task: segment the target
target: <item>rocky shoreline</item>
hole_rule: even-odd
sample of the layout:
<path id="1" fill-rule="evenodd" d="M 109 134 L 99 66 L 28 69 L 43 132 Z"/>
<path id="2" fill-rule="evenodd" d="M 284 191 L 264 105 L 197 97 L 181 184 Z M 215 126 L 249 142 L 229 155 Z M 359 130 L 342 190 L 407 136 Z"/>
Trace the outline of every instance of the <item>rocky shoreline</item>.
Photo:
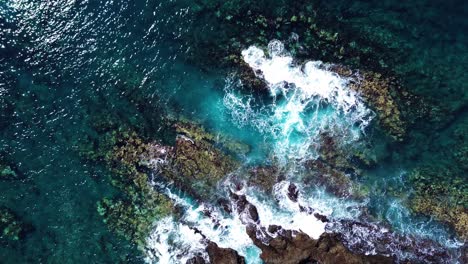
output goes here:
<path id="1" fill-rule="evenodd" d="M 296 204 L 303 211 L 312 213 L 315 218 L 328 226 L 328 231 L 315 240 L 299 230 L 288 230 L 276 225 L 263 226 L 260 220 L 258 211 L 246 196 L 235 192 L 244 188 L 243 179 L 238 182 L 233 178 L 234 186 L 229 197 L 221 197 L 209 191 L 219 187 L 219 181 L 226 180 L 225 176 L 236 167 L 236 158 L 228 155 L 228 148 L 213 147 L 213 137 L 198 125 L 193 123 L 177 123 L 174 127 L 178 136 L 174 147 L 166 146 L 153 142 L 146 142 L 135 135 L 116 140 L 121 147 L 111 147 L 106 156 L 118 163 L 109 163 L 117 167 L 124 163 L 130 173 L 114 178 L 115 185 L 128 191 L 129 196 L 124 200 L 105 199 L 100 207 L 107 224 L 118 233 L 124 234 L 143 248 L 145 239 L 155 222 L 168 214 L 178 215 L 177 204 L 173 204 L 155 189 L 151 185 L 152 178 L 144 175 L 156 174 L 165 179 L 166 184 L 174 183 L 176 187 L 196 198 L 197 203 L 216 203 L 227 215 L 235 212 L 242 217 L 246 232 L 253 242 L 262 251 L 261 258 L 266 263 L 403 263 L 415 259 L 441 263 L 450 258 L 442 247 L 436 243 L 397 235 L 384 226 L 356 221 L 338 221 L 330 219 L 326 216 L 315 213 L 315 209 Z M 221 248 L 205 237 L 206 250 L 210 263 L 244 263 L 244 259 L 234 250 L 227 248 Z M 261 188 L 271 191 L 276 181 L 281 181 L 283 177 L 271 177 L 280 172 L 263 168 L 246 169 L 247 175 L 255 176 L 250 180 L 256 179 L 260 170 L 272 182 Z M 288 199 L 293 203 L 298 203 L 299 190 L 293 183 L 288 186 Z M 196 255 L 186 263 L 206 263 L 207 259 Z M 398 251 L 411 252 L 408 259 L 396 259 Z M 168 200 L 165 213 L 161 213 L 161 199 Z M 324 178 L 322 184 L 329 182 L 339 183 L 331 178 Z M 334 186 L 338 189 L 345 189 L 346 182 Z M 240 146 L 234 142 L 224 141 L 226 145 Z M 191 159 L 194 155 L 198 157 L 206 157 L 201 160 Z M 351 194 L 338 192 L 337 195 L 348 196 Z M 334 175 L 326 171 L 321 171 L 326 175 Z M 140 207 L 137 211 L 126 209 Z M 335 167 L 335 174 L 341 171 Z M 118 209 L 120 213 L 114 211 L 125 205 L 122 209 Z M 155 200 L 148 197 L 160 197 Z M 257 173 L 248 174 L 249 170 Z M 209 217 L 210 211 L 204 212 Z M 363 218 L 371 222 L 371 218 Z"/>

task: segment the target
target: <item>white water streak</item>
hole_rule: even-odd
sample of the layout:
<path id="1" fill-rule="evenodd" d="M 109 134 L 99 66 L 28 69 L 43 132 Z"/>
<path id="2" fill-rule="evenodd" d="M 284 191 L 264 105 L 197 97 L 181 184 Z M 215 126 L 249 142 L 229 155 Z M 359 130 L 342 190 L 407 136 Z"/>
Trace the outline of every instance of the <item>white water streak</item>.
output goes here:
<path id="1" fill-rule="evenodd" d="M 273 138 L 275 146 L 275 153 L 278 158 L 285 160 L 303 160 L 317 157 L 317 150 L 320 145 L 320 134 L 325 132 L 340 139 L 342 144 L 353 142 L 359 139 L 374 116 L 373 112 L 367 108 L 357 93 L 349 88 L 349 79 L 341 77 L 335 73 L 326 69 L 328 66 L 319 61 L 310 61 L 302 65 L 295 65 L 292 58 L 284 49 L 284 45 L 279 41 L 274 40 L 268 46 L 268 55 L 260 48 L 252 46 L 242 52 L 243 59 L 250 66 L 257 76 L 265 81 L 273 102 L 267 105 L 259 106 L 251 95 L 240 94 L 236 89 L 240 83 L 228 80 L 224 102 L 225 106 L 230 110 L 233 118 L 240 126 L 251 125 L 267 137 Z"/>

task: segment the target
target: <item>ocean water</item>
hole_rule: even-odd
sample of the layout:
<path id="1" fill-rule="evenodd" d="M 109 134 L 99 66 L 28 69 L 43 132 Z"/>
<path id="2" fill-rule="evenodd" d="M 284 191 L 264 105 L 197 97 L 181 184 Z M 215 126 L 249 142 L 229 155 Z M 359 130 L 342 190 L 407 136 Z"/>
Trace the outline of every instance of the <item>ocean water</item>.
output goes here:
<path id="1" fill-rule="evenodd" d="M 0 206 L 6 206 L 35 228 L 17 242 L 0 237 L 0 263 L 145 263 L 182 263 L 192 255 L 204 254 L 202 237 L 191 228 L 195 227 L 220 246 L 234 248 L 251 263 L 260 263 L 258 250 L 242 232 L 246 220 L 241 214 L 227 215 L 215 206 L 180 195 L 166 186 L 158 186 L 184 209 L 183 219 L 163 218 L 155 227 L 148 239 L 149 252 L 142 252 L 124 238 L 110 232 L 97 211 L 95 204 L 103 198 L 119 194 L 109 181 L 110 171 L 101 164 L 84 160 L 79 154 L 81 145 L 98 137 L 92 123 L 103 118 L 112 118 L 118 126 L 130 127 L 146 137 L 166 141 L 170 136 L 160 129 L 163 115 L 194 119 L 214 133 L 226 134 L 252 147 L 243 165 L 268 164 L 274 159 L 289 168 L 287 178 L 276 185 L 272 194 L 247 187 L 237 191 L 257 207 L 262 225 L 278 224 L 316 237 L 333 226 L 326 226 L 310 215 L 300 211 L 297 203 L 290 203 L 284 192 L 289 182 L 295 182 L 301 191 L 300 204 L 316 208 L 320 213 L 337 220 L 359 219 L 365 210 L 371 212 L 377 222 L 383 222 L 399 234 L 432 239 L 454 252 L 462 245 L 448 228 L 433 219 L 412 214 L 403 202 L 412 192 L 407 183 L 407 172 L 423 163 L 445 163 L 466 173 L 460 163 L 444 159 L 454 139 L 450 136 L 457 125 L 466 123 L 467 83 L 467 5 L 461 1 L 332 1 L 314 1 L 313 5 L 322 15 L 321 23 L 333 28 L 345 23 L 344 38 L 356 38 L 374 48 L 375 60 L 384 69 L 396 74 L 410 91 L 429 99 L 432 108 L 440 109 L 438 119 L 411 118 L 417 114 L 406 113 L 411 121 L 408 139 L 404 144 L 393 143 L 373 130 L 375 114 L 358 95 L 348 89 L 348 81 L 327 71 L 325 58 L 308 57 L 302 65 L 296 65 L 294 56 L 282 46 L 285 38 L 268 39 L 269 47 L 241 43 L 237 55 L 267 83 L 268 94 L 264 99 L 253 93 L 243 92 L 234 69 L 211 63 L 213 58 L 201 56 L 213 46 L 200 46 L 196 41 L 209 43 L 223 37 L 225 33 L 212 21 L 216 14 L 206 15 L 201 6 L 219 7 L 222 1 L 181 1 L 68 0 L 64 1 L 4 0 L 0 4 L 0 161 L 12 165 L 20 177 L 16 180 L 0 180 Z M 366 173 L 359 183 L 371 191 L 366 199 L 343 199 L 301 182 L 299 173 L 303 160 L 318 158 L 318 134 L 328 132 L 344 146 L 370 144 L 382 162 Z M 273 4 L 272 12 L 280 14 L 295 1 L 229 1 L 231 9 L 266 9 Z M 206 218 L 201 212 L 210 209 L 213 217 Z M 227 181 L 223 188 L 234 191 Z M 396 196 L 390 189 L 403 190 Z M 213 228 L 214 218 L 221 228 Z"/>

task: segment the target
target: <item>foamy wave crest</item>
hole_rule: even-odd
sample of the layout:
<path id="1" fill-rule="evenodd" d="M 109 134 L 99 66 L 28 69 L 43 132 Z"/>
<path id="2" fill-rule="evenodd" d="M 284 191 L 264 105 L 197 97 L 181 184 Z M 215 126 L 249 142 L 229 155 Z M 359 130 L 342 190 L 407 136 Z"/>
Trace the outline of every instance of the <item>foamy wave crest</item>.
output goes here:
<path id="1" fill-rule="evenodd" d="M 176 223 L 172 217 L 168 217 L 159 221 L 146 242 L 147 254 L 146 263 L 186 263 L 189 259 L 198 255 L 199 256 L 208 261 L 208 257 L 205 250 L 206 246 L 203 237 L 188 226 L 181 223 Z"/>
<path id="2" fill-rule="evenodd" d="M 287 196 L 288 182 L 283 182 L 276 185 L 274 192 L 276 199 L 267 198 L 267 196 L 259 195 L 258 190 L 251 189 L 249 188 L 241 192 L 251 204 L 255 206 L 258 212 L 259 220 L 259 225 L 266 227 L 273 225 L 277 225 L 287 230 L 292 230 L 305 233 L 314 239 L 318 239 L 320 235 L 324 232 L 326 224 L 313 215 L 316 210 L 310 211 L 302 210 L 299 203 L 291 201 Z M 268 234 L 271 236 L 277 236 L 274 234 Z M 258 195 L 252 195 L 256 193 Z"/>
<path id="3" fill-rule="evenodd" d="M 295 65 L 292 57 L 285 51 L 284 46 L 280 41 L 274 40 L 268 44 L 268 54 L 258 47 L 252 46 L 242 52 L 243 59 L 252 69 L 258 78 L 262 78 L 265 82 L 272 99 L 271 103 L 264 105 L 257 104 L 251 95 L 246 95 L 238 92 L 239 82 L 228 80 L 226 87 L 225 105 L 231 112 L 234 121 L 241 125 L 251 125 L 257 129 L 266 136 L 274 140 L 276 156 L 281 159 L 296 159 L 313 158 L 317 156 L 316 150 L 320 145 L 320 133 L 326 133 L 341 138 L 343 143 L 353 142 L 359 139 L 374 116 L 373 112 L 367 108 L 355 91 L 349 89 L 349 79 L 340 76 L 328 70 L 326 65 L 319 61 L 310 61 L 300 65 Z"/>
<path id="4" fill-rule="evenodd" d="M 318 214 L 330 219 L 357 219 L 361 214 L 361 210 L 364 204 L 353 201 L 341 199 L 327 194 L 323 191 L 318 189 L 312 190 L 303 185 L 298 183 L 294 184 L 288 181 L 282 181 L 277 183 L 273 186 L 272 197 L 254 187 L 249 187 L 236 191 L 236 194 L 245 195 L 248 202 L 255 206 L 258 212 L 260 226 L 267 227 L 273 225 L 277 225 L 282 227 L 287 230 L 292 230 L 304 233 L 317 240 L 327 229 L 327 223 L 321 220 L 317 215 Z M 308 190 L 306 196 L 303 190 Z M 276 234 L 268 234 L 273 237 Z M 294 191 L 290 191 L 293 186 Z M 295 193 L 293 199 L 292 192 Z"/>
<path id="5" fill-rule="evenodd" d="M 453 240 L 440 241 L 444 247 L 432 240 L 431 236 L 425 235 L 412 229 L 402 233 L 396 232 L 386 225 L 381 223 L 368 222 L 369 216 L 364 213 L 367 201 L 355 201 L 336 197 L 303 184 L 282 181 L 275 184 L 270 195 L 253 186 L 227 180 L 221 187 L 224 193 L 230 193 L 221 206 L 198 202 L 185 195 L 159 183 L 152 183 L 182 209 L 183 213 L 177 221 L 172 218 L 166 218 L 158 222 L 147 242 L 147 263 L 183 263 L 195 256 L 207 259 L 206 247 L 209 241 L 215 242 L 220 248 L 230 248 L 236 250 L 240 255 L 245 257 L 246 263 L 262 263 L 260 257 L 260 249 L 255 246 L 246 232 L 247 226 L 255 226 L 257 238 L 268 244 L 268 238 L 278 236 L 274 228 L 270 230 L 268 226 L 280 226 L 284 229 L 304 233 L 315 239 L 319 238 L 324 232 L 335 232 L 340 234 L 345 245 L 354 251 L 368 255 L 377 254 L 396 257 L 398 261 L 408 259 L 415 259 L 423 261 L 433 259 L 441 263 L 450 263 L 453 259 L 450 250 L 455 250 L 462 245 Z M 405 222 L 412 222 L 405 218 Z"/>
<path id="6" fill-rule="evenodd" d="M 149 263 L 185 263 L 187 258 L 182 259 L 178 257 L 179 254 L 184 253 L 191 257 L 199 255 L 201 251 L 205 252 L 206 244 L 207 240 L 214 242 L 221 248 L 230 248 L 236 250 L 240 255 L 250 259 L 254 256 L 254 260 L 247 262 L 254 264 L 261 263 L 259 257 L 260 251 L 252 242 L 245 230 L 245 226 L 240 216 L 234 211 L 231 216 L 223 212 L 218 208 L 201 203 L 199 204 L 189 198 L 175 192 L 168 187 L 158 183 L 154 182 L 174 203 L 182 208 L 184 212 L 179 222 L 184 224 L 169 224 L 164 220 L 160 221 L 148 241 L 147 246 L 147 255 L 156 255 L 152 252 L 165 252 L 165 254 L 159 254 L 165 259 L 173 261 L 168 262 L 155 262 L 150 259 Z M 173 241 L 183 240 L 176 243 L 167 243 L 168 239 L 154 239 L 160 237 L 160 229 L 165 231 L 165 233 L 173 234 Z M 185 245 L 192 245 L 192 249 L 187 252 Z M 179 232 L 184 232 L 181 236 L 175 235 Z M 196 234 L 194 235 L 192 230 L 196 230 Z M 186 240 L 184 233 L 188 236 Z M 200 255 L 205 258 L 207 255 Z"/>
<path id="7" fill-rule="evenodd" d="M 158 222 L 147 242 L 147 263 L 182 263 L 195 256 L 207 258 L 206 251 L 207 241 L 215 242 L 220 248 L 230 248 L 236 250 L 240 255 L 245 257 L 247 263 L 262 263 L 260 257 L 260 249 L 255 246 L 246 231 L 247 225 L 255 225 L 263 232 L 269 232 L 268 227 L 272 225 L 280 226 L 286 230 L 291 230 L 304 233 L 315 239 L 319 238 L 321 234 L 325 232 L 328 223 L 317 217 L 316 213 L 328 218 L 352 218 L 357 217 L 356 211 L 360 204 L 350 201 L 344 201 L 334 197 L 326 195 L 319 191 L 313 191 L 306 197 L 302 191 L 308 189 L 301 185 L 294 185 L 297 189 L 296 201 L 289 196 L 291 182 L 282 180 L 273 187 L 273 197 L 253 187 L 244 186 L 240 190 L 238 184 L 226 181 L 223 188 L 226 193 L 230 192 L 244 196 L 247 202 L 255 207 L 259 220 L 252 219 L 248 212 L 244 210 L 238 211 L 238 200 L 230 199 L 230 205 L 231 209 L 229 213 L 217 207 L 203 203 L 199 203 L 161 183 L 153 182 L 154 186 L 170 198 L 175 204 L 183 209 L 184 213 L 178 221 L 171 218 L 166 218 Z M 276 233 L 268 233 L 269 236 L 276 237 Z M 260 239 L 263 234 L 257 234 Z"/>

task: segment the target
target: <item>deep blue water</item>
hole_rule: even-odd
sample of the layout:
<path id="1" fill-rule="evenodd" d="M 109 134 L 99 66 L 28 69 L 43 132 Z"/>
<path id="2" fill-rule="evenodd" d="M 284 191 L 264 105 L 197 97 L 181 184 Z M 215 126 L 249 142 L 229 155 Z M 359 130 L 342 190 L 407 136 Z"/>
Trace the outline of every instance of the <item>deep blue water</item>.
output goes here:
<path id="1" fill-rule="evenodd" d="M 107 1 L 48 1 L 4 0 L 0 5 L 0 157 L 15 166 L 21 176 L 20 180 L 0 180 L 0 205 L 11 209 L 35 229 L 19 241 L 1 240 L 0 263 L 76 263 L 88 261 L 94 263 L 143 262 L 141 252 L 124 239 L 110 232 L 96 210 L 96 203 L 104 197 L 117 193 L 108 180 L 109 171 L 101 165 L 89 162 L 79 156 L 79 146 L 97 135 L 90 124 L 96 119 L 108 116 L 150 138 L 165 138 L 164 131 L 158 130 L 163 115 L 180 116 L 199 121 L 212 130 L 228 134 L 253 146 L 252 160 L 264 160 L 264 150 L 256 147 L 263 138 L 253 127 L 237 127 L 232 121 L 230 113 L 223 104 L 228 69 L 214 66 L 204 66 L 203 57 L 192 56 L 202 46 L 191 44 L 194 37 L 215 38 L 223 35 L 211 20 L 198 14 L 196 4 L 200 1 Z M 377 146 L 376 151 L 385 161 L 363 179 L 380 190 L 385 184 L 378 184 L 388 178 L 388 185 L 399 187 L 393 178 L 419 164 L 441 162 L 453 143 L 450 134 L 457 124 L 466 124 L 467 86 L 467 5 L 461 1 L 420 1 L 403 2 L 399 1 L 313 1 L 332 28 L 337 18 L 347 25 L 344 31 L 362 36 L 378 36 L 382 41 L 376 49 L 382 48 L 382 58 L 411 91 L 436 102 L 433 106 L 444 110 L 437 125 L 417 120 L 410 133 L 409 140 L 403 145 L 393 145 L 376 136 L 370 139 Z M 402 218 L 392 214 L 384 187 L 381 193 L 375 194 L 376 205 L 370 206 L 375 213 L 399 226 L 400 222 L 423 221 L 411 216 Z M 459 163 L 447 162 L 465 172 Z"/>

